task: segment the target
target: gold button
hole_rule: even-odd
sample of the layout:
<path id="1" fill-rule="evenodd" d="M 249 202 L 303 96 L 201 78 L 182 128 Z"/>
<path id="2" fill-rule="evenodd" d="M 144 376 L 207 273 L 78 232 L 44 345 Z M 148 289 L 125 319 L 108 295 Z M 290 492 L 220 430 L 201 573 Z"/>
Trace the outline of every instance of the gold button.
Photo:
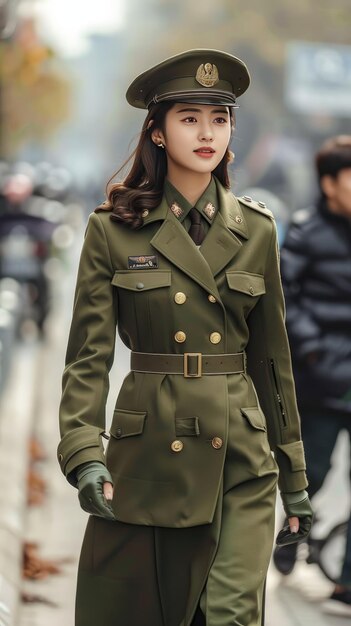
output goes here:
<path id="1" fill-rule="evenodd" d="M 212 303 L 216 303 L 217 301 L 215 297 L 211 294 L 208 295 L 208 300 Z"/>
<path id="2" fill-rule="evenodd" d="M 58 458 L 59 462 L 62 462 L 63 460 L 63 455 L 61 454 L 59 454 Z"/>
<path id="3" fill-rule="evenodd" d="M 243 218 L 239 215 L 236 215 L 235 218 L 236 223 L 240 224 L 241 223 L 243 222 Z"/>
<path id="4" fill-rule="evenodd" d="M 250 295 L 251 293 L 253 296 L 254 293 L 254 289 L 251 285 L 249 288 Z"/>
<path id="5" fill-rule="evenodd" d="M 213 448 L 218 449 L 220 449 L 221 448 L 223 444 L 223 440 L 219 437 L 214 437 L 212 440 L 212 444 Z"/>
<path id="6" fill-rule="evenodd" d="M 172 451 L 175 452 L 180 452 L 183 448 L 183 442 L 179 440 L 176 440 L 172 442 L 171 447 Z"/>
<path id="7" fill-rule="evenodd" d="M 210 335 L 210 342 L 213 344 L 217 344 L 221 341 L 222 337 L 220 333 L 218 332 L 212 332 Z"/>
<path id="8" fill-rule="evenodd" d="M 182 292 L 177 292 L 174 297 L 174 301 L 178 304 L 184 304 L 187 298 L 185 294 Z"/>
<path id="9" fill-rule="evenodd" d="M 181 343 L 185 342 L 186 338 L 186 336 L 185 332 L 181 331 L 177 331 L 174 337 L 176 342 Z"/>
<path id="10" fill-rule="evenodd" d="M 141 214 L 143 218 L 147 217 L 149 213 L 149 211 L 150 210 L 146 209 L 141 213 L 143 214 Z"/>

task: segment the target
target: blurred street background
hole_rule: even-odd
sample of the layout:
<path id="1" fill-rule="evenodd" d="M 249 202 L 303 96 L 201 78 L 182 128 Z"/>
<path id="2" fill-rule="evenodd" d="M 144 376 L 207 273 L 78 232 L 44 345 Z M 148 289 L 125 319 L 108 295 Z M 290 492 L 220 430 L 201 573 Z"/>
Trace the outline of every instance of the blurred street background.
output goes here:
<path id="1" fill-rule="evenodd" d="M 72 626 L 77 561 L 87 516 L 78 506 L 77 494 L 62 477 L 56 460 L 60 387 L 78 258 L 88 214 L 104 199 L 105 184 L 131 152 L 145 114 L 127 105 L 124 95 L 130 79 L 162 59 L 192 47 L 222 48 L 246 61 L 252 77 L 251 87 L 241 99 L 232 147 L 236 157 L 231 167 L 234 193 L 265 201 L 276 216 L 281 242 L 292 215 L 315 201 L 317 189 L 313 165 L 314 153 L 328 136 L 351 133 L 351 17 L 349 0 L 295 0 L 294 4 L 280 1 L 206 0 L 196 3 L 185 0 L 100 0 L 98 4 L 74 0 L 0 0 L 0 589 L 0 626 Z M 316 563 L 306 565 L 303 545 L 293 575 L 284 578 L 271 565 L 268 582 L 267 626 L 335 626 L 348 623 L 348 619 L 323 614 L 320 603 L 330 595 L 333 586 Z M 345 521 L 350 511 L 349 466 L 349 442 L 342 432 L 333 456 L 333 469 L 315 503 L 319 513 L 315 531 L 316 539 L 322 539 L 337 523 Z M 120 385 L 128 369 L 128 351 L 119 341 L 111 377 L 109 417 Z M 278 503 L 277 524 L 282 522 L 282 511 Z"/>

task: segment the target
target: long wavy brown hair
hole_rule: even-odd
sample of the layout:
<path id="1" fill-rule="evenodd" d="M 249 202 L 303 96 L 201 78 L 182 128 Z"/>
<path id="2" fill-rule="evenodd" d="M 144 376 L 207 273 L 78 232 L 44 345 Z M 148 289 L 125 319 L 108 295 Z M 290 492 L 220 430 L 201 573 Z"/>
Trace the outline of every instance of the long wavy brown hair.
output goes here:
<path id="1" fill-rule="evenodd" d="M 149 111 L 143 124 L 137 146 L 125 163 L 112 176 L 107 183 L 106 190 L 107 200 L 96 208 L 96 212 L 103 210 L 112 211 L 110 218 L 115 221 L 122 222 L 130 228 L 135 229 L 143 224 L 142 212 L 146 209 L 150 212 L 160 204 L 163 194 L 164 181 L 167 173 L 167 159 L 165 150 L 156 146 L 151 137 L 153 130 L 158 129 L 164 132 L 166 114 L 174 106 L 174 102 L 165 102 L 154 105 Z M 228 164 L 232 159 L 229 149 L 213 172 L 225 188 L 230 188 L 228 169 Z M 133 158 L 131 169 L 123 181 L 115 183 L 111 182 Z M 234 128 L 234 113 L 230 107 L 231 124 Z"/>

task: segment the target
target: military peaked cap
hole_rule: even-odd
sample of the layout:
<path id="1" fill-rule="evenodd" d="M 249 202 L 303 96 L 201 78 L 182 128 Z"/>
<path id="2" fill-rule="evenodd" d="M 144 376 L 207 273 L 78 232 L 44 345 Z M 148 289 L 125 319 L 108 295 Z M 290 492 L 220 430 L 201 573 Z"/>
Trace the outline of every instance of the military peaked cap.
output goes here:
<path id="1" fill-rule="evenodd" d="M 168 101 L 204 104 L 217 104 L 235 107 L 237 98 L 245 92 L 251 82 L 248 70 L 243 61 L 228 53 L 211 49 L 193 49 L 173 56 L 140 74 L 130 85 L 126 94 L 127 101 L 134 107 L 146 109 L 156 103 Z"/>

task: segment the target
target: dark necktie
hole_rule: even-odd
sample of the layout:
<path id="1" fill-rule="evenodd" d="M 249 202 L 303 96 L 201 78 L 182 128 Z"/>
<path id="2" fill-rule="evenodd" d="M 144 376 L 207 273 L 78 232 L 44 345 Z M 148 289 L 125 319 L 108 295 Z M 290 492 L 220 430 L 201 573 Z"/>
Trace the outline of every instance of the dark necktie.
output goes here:
<path id="1" fill-rule="evenodd" d="M 193 207 L 188 214 L 191 221 L 191 225 L 188 233 L 193 240 L 196 245 L 201 245 L 202 242 L 205 236 L 205 232 L 201 222 L 201 215 L 197 209 Z"/>

